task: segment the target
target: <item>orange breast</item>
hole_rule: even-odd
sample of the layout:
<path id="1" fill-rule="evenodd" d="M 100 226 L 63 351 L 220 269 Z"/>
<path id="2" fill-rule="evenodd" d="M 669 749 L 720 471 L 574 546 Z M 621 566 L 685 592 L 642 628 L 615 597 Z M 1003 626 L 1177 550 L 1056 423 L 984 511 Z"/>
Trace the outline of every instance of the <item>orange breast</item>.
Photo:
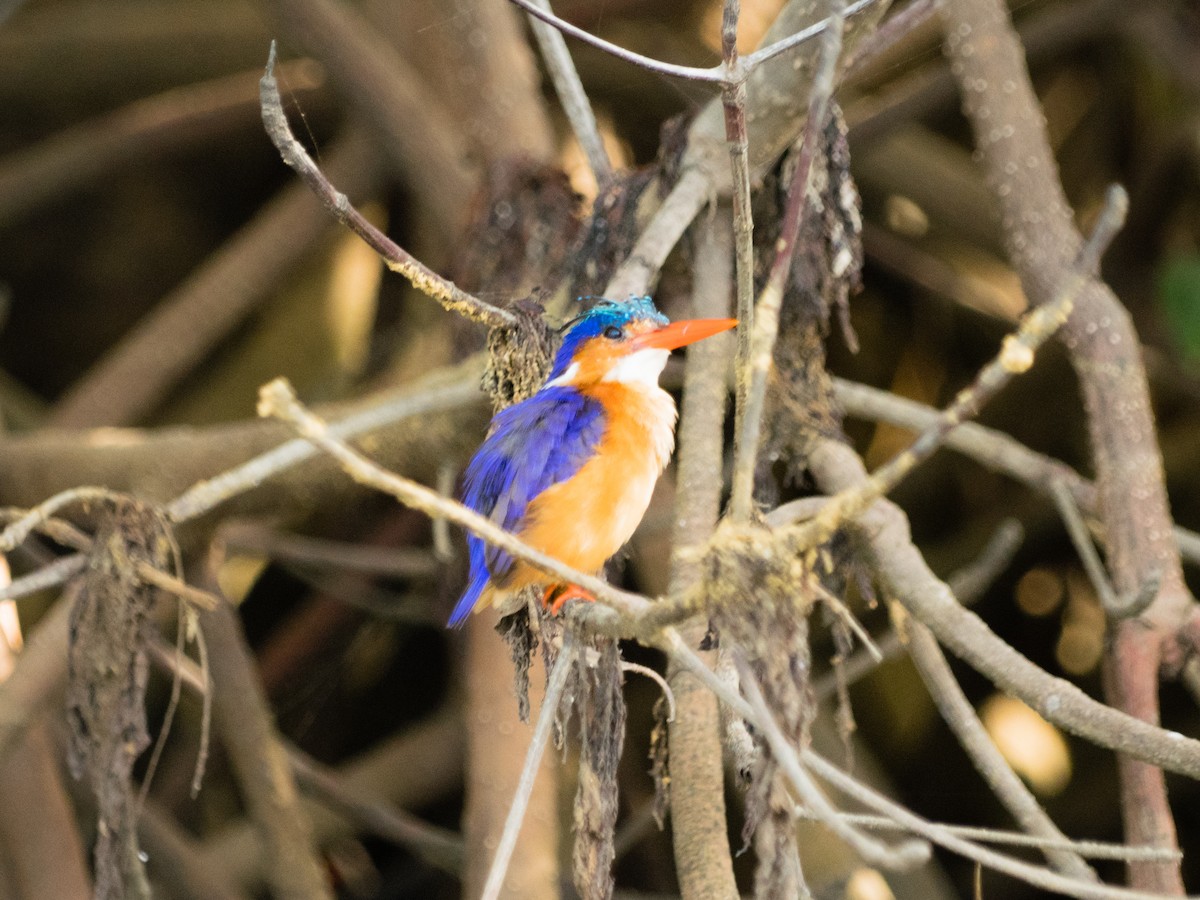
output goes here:
<path id="1" fill-rule="evenodd" d="M 671 396 L 656 387 L 649 390 L 618 383 L 603 383 L 588 387 L 588 393 L 605 404 L 607 426 L 595 455 L 571 478 L 546 490 L 530 504 L 521 539 L 581 571 L 598 574 L 607 560 L 629 540 L 648 507 L 655 484 L 671 453 L 676 412 Z M 534 583 L 547 580 L 544 576 L 521 572 L 505 587 L 516 588 L 517 582 Z"/>

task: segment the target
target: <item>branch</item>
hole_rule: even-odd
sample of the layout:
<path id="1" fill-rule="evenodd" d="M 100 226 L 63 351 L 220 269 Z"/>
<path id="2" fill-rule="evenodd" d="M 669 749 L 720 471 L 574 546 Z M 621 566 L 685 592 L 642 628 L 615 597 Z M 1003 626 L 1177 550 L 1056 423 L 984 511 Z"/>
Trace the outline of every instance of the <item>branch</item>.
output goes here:
<path id="1" fill-rule="evenodd" d="M 603 143 L 592 108 L 561 32 L 535 15 L 529 14 L 529 21 L 560 102 L 599 187 L 603 188 L 613 175 L 612 166 Z M 530 0 L 531 5 L 546 13 L 550 13 L 550 0 Z"/>
<path id="2" fill-rule="evenodd" d="M 1133 322 L 1112 291 L 1099 279 L 1090 279 L 1062 336 L 1080 381 L 1092 446 L 1112 583 L 1119 597 L 1135 597 L 1145 585 L 1161 579 L 1158 595 L 1138 619 L 1118 622 L 1106 663 L 1106 691 L 1114 704 L 1147 722 L 1158 722 L 1158 671 L 1165 650 L 1174 656 L 1192 649 L 1184 628 L 1195 612 L 1195 602 L 1184 583 L 1180 557 L 1172 536 L 1172 522 L 1146 375 Z M 1082 242 L 1058 175 L 1042 115 L 1006 5 L 996 0 L 942 0 L 946 48 L 989 186 L 998 202 L 1007 250 L 1032 305 L 1048 303 L 1071 269 L 1071 258 Z M 1126 838 L 1132 844 L 1176 842 L 1175 829 L 1162 772 L 1123 758 L 1119 760 Z M 1131 863 L 1132 884 L 1165 893 L 1184 893 L 1179 864 Z"/>
<path id="3" fill-rule="evenodd" d="M 738 896 L 729 841 L 719 709 L 715 697 L 684 669 L 671 660 L 667 671 L 679 711 L 668 722 L 669 801 L 676 872 L 684 897 L 732 898 Z M 720 335 L 692 346 L 685 369 L 677 443 L 676 494 L 669 594 L 676 595 L 698 583 L 700 572 L 696 557 L 687 551 L 708 541 L 718 519 L 723 481 L 713 475 L 723 470 L 724 426 L 726 415 L 726 377 L 732 354 L 730 335 Z M 728 217 L 722 214 L 699 220 L 695 238 L 691 315 L 718 318 L 728 316 L 732 289 L 732 235 Z M 679 627 L 688 646 L 699 646 L 707 624 L 698 618 Z"/>
<path id="4" fill-rule="evenodd" d="M 961 606 L 947 587 L 929 569 L 911 538 L 905 513 L 889 500 L 879 500 L 849 526 L 884 586 L 916 618 L 928 626 L 941 643 L 1004 690 L 1017 697 L 1049 721 L 1096 744 L 1200 780 L 1200 742 L 1144 722 L 1093 700 L 1067 680 L 1052 677 L 995 635 L 979 617 Z M 823 440 L 811 456 L 812 472 L 819 486 L 826 490 L 849 489 L 867 478 L 861 459 L 850 448 L 831 440 Z"/>
<path id="5" fill-rule="evenodd" d="M 335 189 L 293 135 L 284 113 L 274 73 L 276 50 L 273 42 L 265 73 L 260 83 L 260 94 L 264 127 L 287 165 L 296 171 L 321 201 L 327 210 L 364 240 L 379 254 L 389 269 L 403 275 L 415 288 L 436 300 L 446 309 L 491 327 L 516 324 L 516 317 L 463 291 L 431 270 L 396 244 L 362 216 L 349 202 L 345 195 Z"/>
<path id="6" fill-rule="evenodd" d="M 558 713 L 559 704 L 574 662 L 575 653 L 571 639 L 568 634 L 550 673 L 540 712 L 521 775 L 489 873 L 481 895 L 481 900 L 497 900 L 503 888 L 504 881 L 542 758 Z"/>
<path id="7" fill-rule="evenodd" d="M 1025 831 L 1043 841 L 1064 843 L 1066 839 L 998 749 L 956 680 L 944 655 L 928 628 L 920 622 L 910 622 L 908 634 L 910 655 L 939 711 L 996 797 Z M 1097 875 L 1074 851 L 1048 845 L 1043 852 L 1056 870 L 1081 880 L 1096 881 Z"/>
<path id="8" fill-rule="evenodd" d="M 841 49 L 845 7 L 844 0 L 831 0 L 833 26 L 826 30 L 820 47 L 809 100 L 808 113 L 787 198 L 785 214 L 768 278 L 751 317 L 745 320 L 742 328 L 747 334 L 740 344 L 739 388 L 745 395 L 738 422 L 731 505 L 731 515 L 734 521 L 748 521 L 753 498 L 753 486 L 765 404 L 767 379 L 773 360 L 784 291 L 790 276 L 796 241 L 806 205 L 813 161 L 824 132 Z"/>

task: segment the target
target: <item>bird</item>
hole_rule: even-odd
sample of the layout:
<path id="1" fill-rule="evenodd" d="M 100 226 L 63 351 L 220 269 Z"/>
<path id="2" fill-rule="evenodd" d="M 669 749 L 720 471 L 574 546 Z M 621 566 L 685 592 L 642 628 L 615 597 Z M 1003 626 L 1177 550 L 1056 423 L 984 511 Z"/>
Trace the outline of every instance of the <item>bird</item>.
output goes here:
<path id="1" fill-rule="evenodd" d="M 600 298 L 594 306 L 562 327 L 563 337 L 546 380 L 535 394 L 497 413 L 463 476 L 462 503 L 537 549 L 584 573 L 599 574 L 606 563 L 631 537 L 649 505 L 652 491 L 672 452 L 677 412 L 673 398 L 657 384 L 671 350 L 733 328 L 738 320 L 726 318 L 669 321 L 647 296 L 623 301 Z M 542 602 L 557 613 L 569 599 L 595 599 L 576 585 L 566 584 L 468 533 L 469 580 L 449 619 L 448 627 L 460 627 L 472 613 L 494 605 L 511 613 L 521 590 L 532 584 L 543 588 Z"/>

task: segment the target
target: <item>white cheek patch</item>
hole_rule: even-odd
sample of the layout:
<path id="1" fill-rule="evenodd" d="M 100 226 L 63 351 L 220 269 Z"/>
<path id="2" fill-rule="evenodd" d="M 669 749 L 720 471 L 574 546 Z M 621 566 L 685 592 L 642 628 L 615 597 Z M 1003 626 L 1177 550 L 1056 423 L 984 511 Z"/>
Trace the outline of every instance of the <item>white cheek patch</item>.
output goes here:
<path id="1" fill-rule="evenodd" d="M 571 383 L 579 370 L 579 364 L 572 362 L 564 371 L 561 375 L 556 378 L 545 383 L 544 387 L 562 386 Z"/>
<path id="2" fill-rule="evenodd" d="M 647 348 L 635 352 L 618 360 L 604 377 L 603 380 L 654 387 L 657 386 L 659 376 L 663 370 L 669 357 L 669 350 L 654 348 Z"/>

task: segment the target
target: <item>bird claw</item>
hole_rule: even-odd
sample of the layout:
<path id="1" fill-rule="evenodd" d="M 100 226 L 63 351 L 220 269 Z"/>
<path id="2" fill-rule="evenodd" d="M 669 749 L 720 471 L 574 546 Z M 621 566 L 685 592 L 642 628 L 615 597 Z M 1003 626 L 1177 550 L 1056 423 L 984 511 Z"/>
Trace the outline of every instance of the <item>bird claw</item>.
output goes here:
<path id="1" fill-rule="evenodd" d="M 548 607 L 552 615 L 558 615 L 566 603 L 570 600 L 580 600 L 588 602 L 595 602 L 595 596 L 589 592 L 574 584 L 557 585 L 547 589 L 543 596 L 543 604 Z"/>

